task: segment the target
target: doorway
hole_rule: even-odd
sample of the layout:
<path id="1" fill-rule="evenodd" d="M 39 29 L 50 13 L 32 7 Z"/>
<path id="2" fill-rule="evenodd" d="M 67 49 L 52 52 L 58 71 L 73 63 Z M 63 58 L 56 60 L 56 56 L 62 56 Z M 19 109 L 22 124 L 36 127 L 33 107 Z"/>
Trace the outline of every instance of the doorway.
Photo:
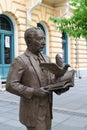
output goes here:
<path id="1" fill-rule="evenodd" d="M 13 25 L 10 19 L 5 15 L 2 15 L 1 13 L 0 18 L 0 76 L 2 80 L 5 79 L 6 79 L 10 65 L 11 64 L 13 59 L 14 59 L 14 32 Z"/>

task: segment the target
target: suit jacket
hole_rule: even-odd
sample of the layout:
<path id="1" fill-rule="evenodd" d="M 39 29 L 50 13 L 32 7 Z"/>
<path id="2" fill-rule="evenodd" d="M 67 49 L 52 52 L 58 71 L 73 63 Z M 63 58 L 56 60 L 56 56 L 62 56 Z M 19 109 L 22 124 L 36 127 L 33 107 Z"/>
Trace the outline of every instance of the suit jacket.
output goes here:
<path id="1" fill-rule="evenodd" d="M 41 100 L 40 98 L 34 96 L 33 93 L 33 89 L 36 88 L 43 87 L 51 83 L 51 78 L 50 73 L 45 70 L 39 70 L 42 68 L 38 68 L 37 59 L 34 54 L 33 54 L 27 50 L 22 55 L 17 57 L 13 62 L 10 68 L 7 79 L 6 84 L 6 90 L 21 97 L 20 100 L 20 109 L 19 116 L 20 120 L 23 124 L 27 126 L 33 127 L 37 124 L 36 123 L 37 118 L 38 110 L 40 104 L 46 107 L 46 104 L 49 104 L 50 108 L 50 114 L 52 114 L 52 93 L 50 94 L 45 98 Z M 42 56 L 43 62 L 47 62 L 49 63 L 50 61 L 48 57 L 42 54 Z"/>

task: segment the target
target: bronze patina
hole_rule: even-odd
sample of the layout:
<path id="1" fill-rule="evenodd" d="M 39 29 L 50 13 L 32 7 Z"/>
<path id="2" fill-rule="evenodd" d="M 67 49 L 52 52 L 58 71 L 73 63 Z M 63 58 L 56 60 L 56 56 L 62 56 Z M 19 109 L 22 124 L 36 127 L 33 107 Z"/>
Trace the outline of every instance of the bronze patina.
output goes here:
<path id="1" fill-rule="evenodd" d="M 12 64 L 11 65 L 8 75 L 6 83 L 6 89 L 7 91 L 16 95 L 20 96 L 20 107 L 19 116 L 20 122 L 26 126 L 27 130 L 51 130 L 52 114 L 52 102 L 53 92 L 57 93 L 59 95 L 64 92 L 65 92 L 70 89 L 69 88 L 73 86 L 72 84 L 69 84 L 73 78 L 73 72 L 71 75 L 71 79 L 67 78 L 67 66 L 65 70 L 63 66 L 62 65 L 59 69 L 58 62 L 58 60 L 55 68 L 56 68 L 57 74 L 53 73 L 50 69 L 49 71 L 50 65 L 50 58 L 47 56 L 41 53 L 44 47 L 45 43 L 45 37 L 43 32 L 40 28 L 34 27 L 33 27 L 26 30 L 24 36 L 27 47 L 26 51 L 22 54 L 15 58 Z M 48 67 L 41 67 L 41 64 L 48 64 Z M 62 75 L 58 76 L 58 73 L 62 73 L 60 72 L 63 71 Z M 68 81 L 69 79 L 69 82 L 65 82 Z M 62 86 L 61 84 L 62 82 Z"/>

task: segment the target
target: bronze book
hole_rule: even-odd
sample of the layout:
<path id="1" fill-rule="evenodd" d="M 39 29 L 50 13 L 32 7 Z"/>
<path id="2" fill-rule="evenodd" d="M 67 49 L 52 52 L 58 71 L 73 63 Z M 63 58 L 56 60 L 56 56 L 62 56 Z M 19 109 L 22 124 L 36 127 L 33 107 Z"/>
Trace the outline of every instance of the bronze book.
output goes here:
<path id="1" fill-rule="evenodd" d="M 54 81 L 54 83 L 49 85 L 44 88 L 47 90 L 48 90 L 52 91 L 61 89 L 69 87 L 73 87 L 74 85 L 75 70 L 73 69 L 69 71 L 64 71 L 64 68 L 58 66 L 57 64 L 53 63 L 41 63 L 40 66 L 48 71 L 49 71 L 54 74 L 57 75 L 57 79 L 55 83 Z"/>

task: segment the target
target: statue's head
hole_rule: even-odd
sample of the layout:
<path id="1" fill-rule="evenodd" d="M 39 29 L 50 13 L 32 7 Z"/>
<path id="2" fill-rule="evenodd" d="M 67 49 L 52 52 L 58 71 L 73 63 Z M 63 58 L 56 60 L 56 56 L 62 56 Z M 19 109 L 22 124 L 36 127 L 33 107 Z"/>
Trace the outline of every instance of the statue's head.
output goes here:
<path id="1" fill-rule="evenodd" d="M 24 36 L 26 43 L 28 49 L 32 52 L 36 54 L 37 54 L 43 50 L 45 43 L 45 39 L 44 32 L 38 27 L 34 27 L 27 29 L 25 32 Z"/>

